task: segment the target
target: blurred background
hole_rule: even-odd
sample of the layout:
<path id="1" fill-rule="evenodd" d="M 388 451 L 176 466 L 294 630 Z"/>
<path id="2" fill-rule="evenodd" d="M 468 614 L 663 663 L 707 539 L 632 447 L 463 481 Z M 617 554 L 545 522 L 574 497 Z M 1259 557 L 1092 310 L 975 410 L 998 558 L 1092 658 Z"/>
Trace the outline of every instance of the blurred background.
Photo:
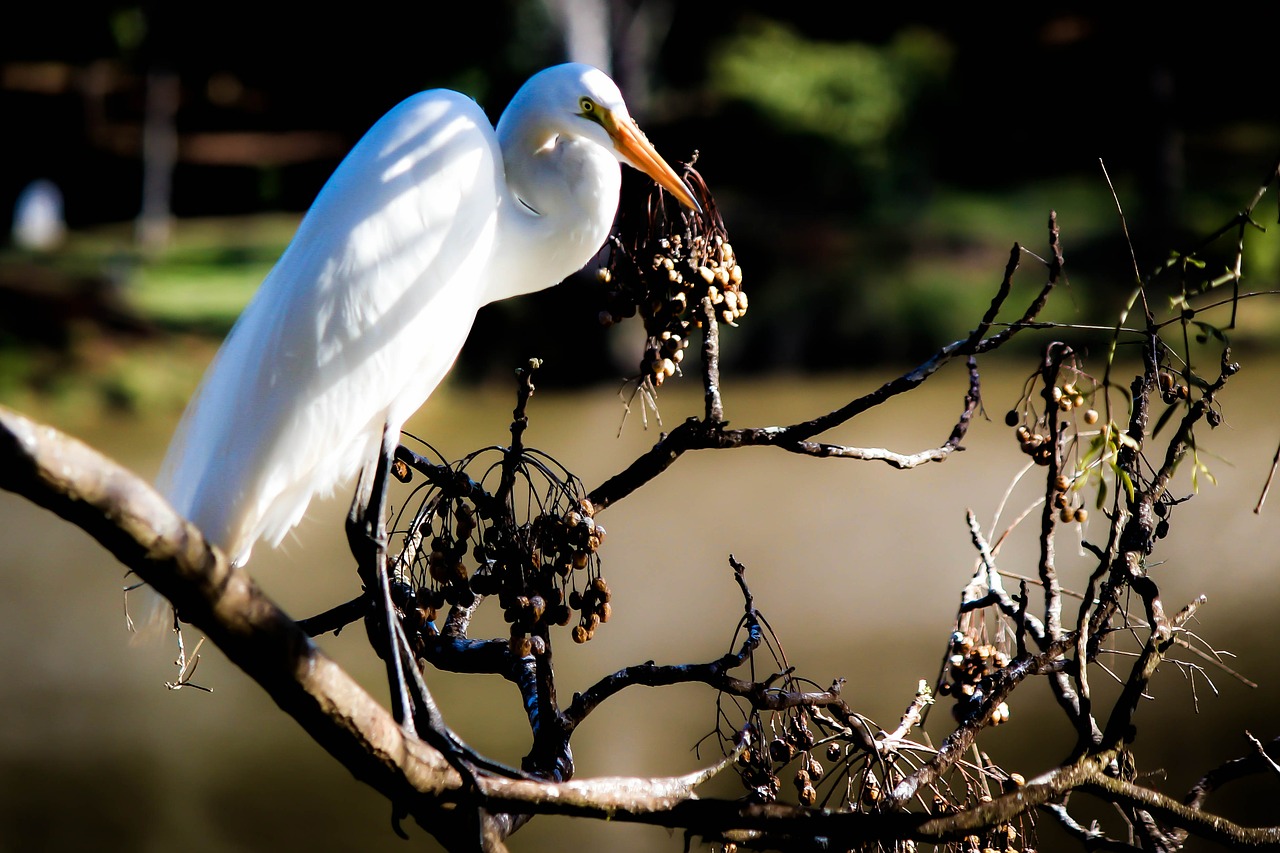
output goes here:
<path id="1" fill-rule="evenodd" d="M 825 4 L 514 0 L 451 7 L 366 3 L 334 15 L 231 0 L 217 4 L 15 4 L 0 14 L 0 110 L 5 126 L 0 199 L 0 402 L 72 432 L 150 478 L 202 370 L 338 160 L 379 115 L 413 92 L 442 85 L 473 95 L 494 117 L 529 73 L 571 57 L 610 69 L 647 134 L 671 162 L 694 156 L 725 217 L 754 310 L 723 336 L 727 414 L 735 426 L 787 423 L 831 410 L 972 328 L 994 292 L 1013 241 L 1044 254 L 1048 211 L 1057 209 L 1069 277 L 1046 316 L 1076 324 L 1110 326 L 1133 286 L 1133 266 L 1098 159 L 1106 161 L 1143 271 L 1222 224 L 1249 201 L 1280 153 L 1272 30 L 1229 10 L 1185 20 L 1040 10 L 1004 17 L 883 7 L 834 20 Z M 889 726 L 924 679 L 933 680 L 972 561 L 964 509 L 1000 530 L 1036 498 L 1034 484 L 1018 486 L 998 524 L 993 517 L 1024 459 L 1003 423 L 1048 336 L 1029 336 L 983 364 L 988 421 L 974 423 L 964 453 L 916 472 L 758 451 L 694 455 L 606 514 L 605 566 L 617 615 L 585 648 L 563 644 L 556 663 L 565 695 L 630 662 L 710 660 L 727 649 L 741 605 L 726 555 L 745 561 L 758 600 L 799 669 L 822 684 L 846 676 L 851 705 Z M 167 691 L 169 645 L 131 647 L 123 625 L 121 569 L 84 535 L 20 500 L 0 494 L 0 719 L 0 850 L 61 849 L 90 842 L 103 849 L 404 848 L 389 830 L 387 805 L 340 769 L 211 648 L 195 677 L 215 692 Z M 1207 768 L 1248 751 L 1243 730 L 1271 739 L 1280 692 L 1268 640 L 1275 607 L 1276 506 L 1251 514 L 1280 434 L 1273 377 L 1280 313 L 1273 298 L 1245 301 L 1230 339 L 1245 368 L 1222 397 L 1226 425 L 1201 437 L 1201 459 L 1217 478 L 1184 507 L 1155 555 L 1168 607 L 1208 594 L 1196 631 L 1262 686 L 1166 667 L 1139 718 L 1139 768 L 1179 795 Z M 527 441 L 555 455 L 593 488 L 657 440 L 658 423 L 624 418 L 617 388 L 641 357 L 638 328 L 600 328 L 601 297 L 590 271 L 562 287 L 484 309 L 452 377 L 409 426 L 451 457 L 507 438 L 513 368 L 532 355 L 545 359 Z M 711 693 L 690 687 L 622 694 L 599 711 L 574 740 L 580 775 L 686 773 L 716 756 L 692 747 L 715 723 Z M 281 551 L 256 553 L 252 573 L 294 615 L 311 615 L 357 592 L 339 531 L 345 497 L 318 507 Z M 910 452 L 942 443 L 961 407 L 965 376 L 946 370 L 919 392 L 857 420 L 833 440 Z M 439 677 L 433 681 L 448 715 L 477 747 L 516 764 L 528 745 L 515 690 L 495 679 Z M 1041 685 L 1018 691 L 1011 722 L 986 740 L 995 760 L 1030 777 L 1068 752 L 1072 736 Z M 682 838 L 654 829 L 539 818 L 512 840 L 516 850 L 681 849 Z M 1245 290 L 1276 289 L 1280 246 L 1275 233 L 1246 235 Z M 322 644 L 380 695 L 380 670 L 357 628 Z M 1232 817 L 1271 820 L 1274 783 L 1258 781 L 1210 801 Z M 668 425 L 701 412 L 701 393 L 690 377 L 662 388 L 661 413 Z M 1018 529 L 1001 553 L 1004 569 L 1034 575 L 1035 531 Z M 1107 335 L 1080 331 L 1070 337 L 1100 374 Z M 1083 587 L 1088 560 L 1062 543 L 1065 586 Z M 1028 257 L 1011 302 L 1017 311 L 1044 279 Z M 1231 263 L 1231 238 L 1208 252 L 1210 269 Z M 1276 199 L 1269 194 L 1255 218 L 1274 224 Z M 949 713 L 940 707 L 929 732 L 943 737 Z"/>

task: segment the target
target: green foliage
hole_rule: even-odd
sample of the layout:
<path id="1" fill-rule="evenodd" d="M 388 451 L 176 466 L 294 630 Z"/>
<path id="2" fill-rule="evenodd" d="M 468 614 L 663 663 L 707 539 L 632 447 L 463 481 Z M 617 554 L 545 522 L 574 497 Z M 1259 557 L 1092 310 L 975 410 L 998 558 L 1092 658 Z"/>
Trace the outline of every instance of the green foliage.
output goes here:
<path id="1" fill-rule="evenodd" d="M 207 333 L 220 337 L 227 332 L 283 251 L 297 225 L 296 216 L 260 216 L 238 221 L 187 220 L 180 223 L 171 247 L 139 264 L 128 290 L 129 302 L 143 315 L 166 328 Z"/>
<path id="2" fill-rule="evenodd" d="M 721 44 L 712 60 L 710 87 L 725 97 L 745 102 L 761 113 L 764 118 L 786 131 L 815 136 L 845 150 L 866 165 L 887 163 L 891 138 L 904 126 L 921 91 L 945 77 L 952 55 L 948 42 L 928 30 L 905 29 L 884 47 L 858 42 L 825 42 L 808 40 L 782 23 L 761 20 Z"/>

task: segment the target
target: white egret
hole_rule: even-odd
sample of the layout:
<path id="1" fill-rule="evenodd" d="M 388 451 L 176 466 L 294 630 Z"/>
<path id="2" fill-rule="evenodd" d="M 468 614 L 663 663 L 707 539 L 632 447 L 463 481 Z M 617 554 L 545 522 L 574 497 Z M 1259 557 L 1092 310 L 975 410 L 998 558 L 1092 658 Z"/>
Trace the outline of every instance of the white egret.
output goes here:
<path id="1" fill-rule="evenodd" d="M 582 267 L 602 246 L 617 211 L 621 162 L 637 167 L 690 208 L 698 207 L 688 188 L 639 131 L 612 80 L 590 65 L 566 64 L 543 70 L 519 89 L 494 131 L 476 102 L 456 92 L 435 89 L 410 97 L 379 120 L 343 161 L 319 194 L 288 248 L 234 326 L 188 406 L 163 463 L 157 485 L 174 506 L 237 564 L 244 564 L 259 538 L 275 546 L 299 522 L 314 495 L 328 493 L 394 450 L 403 423 L 437 387 L 460 351 L 479 307 L 489 302 L 550 287 Z"/>

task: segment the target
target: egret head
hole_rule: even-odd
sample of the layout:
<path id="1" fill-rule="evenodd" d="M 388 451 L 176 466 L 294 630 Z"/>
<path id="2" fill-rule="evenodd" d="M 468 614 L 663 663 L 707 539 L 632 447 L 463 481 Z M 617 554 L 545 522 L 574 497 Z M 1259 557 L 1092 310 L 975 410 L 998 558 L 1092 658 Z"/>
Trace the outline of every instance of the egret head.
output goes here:
<path id="1" fill-rule="evenodd" d="M 618 86 L 600 70 L 586 64 L 568 63 L 545 69 L 531 78 L 517 95 L 516 101 L 523 96 L 545 99 L 546 114 L 571 118 L 564 130 L 593 140 L 614 154 L 619 160 L 645 173 L 689 208 L 700 211 L 700 206 L 685 183 L 658 153 L 630 116 Z"/>

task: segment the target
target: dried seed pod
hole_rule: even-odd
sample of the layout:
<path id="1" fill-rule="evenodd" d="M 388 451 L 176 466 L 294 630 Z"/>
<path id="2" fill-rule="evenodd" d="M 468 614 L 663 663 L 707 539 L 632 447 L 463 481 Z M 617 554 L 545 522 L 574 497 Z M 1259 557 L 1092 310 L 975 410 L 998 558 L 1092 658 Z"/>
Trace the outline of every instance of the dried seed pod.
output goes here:
<path id="1" fill-rule="evenodd" d="M 1083 418 L 1084 417 L 1085 424 L 1092 425 L 1097 423 L 1099 419 L 1099 413 L 1094 409 L 1089 409 L 1085 411 Z"/>
<path id="2" fill-rule="evenodd" d="M 795 748 L 785 740 L 781 738 L 776 738 L 769 743 L 769 750 L 771 759 L 776 763 L 785 763 L 790 761 L 795 755 Z"/>

